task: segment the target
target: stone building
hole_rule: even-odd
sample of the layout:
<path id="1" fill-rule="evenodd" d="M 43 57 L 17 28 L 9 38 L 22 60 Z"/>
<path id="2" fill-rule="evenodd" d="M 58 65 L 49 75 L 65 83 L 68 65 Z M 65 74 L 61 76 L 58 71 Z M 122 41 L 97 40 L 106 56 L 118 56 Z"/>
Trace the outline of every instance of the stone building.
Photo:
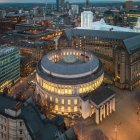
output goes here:
<path id="1" fill-rule="evenodd" d="M 0 140 L 76 140 L 75 134 L 73 128 L 65 129 L 62 127 L 64 122 L 64 120 L 62 116 L 58 116 L 52 119 L 46 118 L 41 112 L 37 106 L 30 99 L 28 100 L 24 103 L 18 101 L 1 93 L 0 94 Z"/>
<path id="2" fill-rule="evenodd" d="M 69 29 L 64 32 L 64 33 L 60 38 L 58 42 L 59 42 L 59 46 L 63 48 L 68 47 L 76 48 L 91 51 L 101 60 L 104 66 L 105 71 L 110 75 L 112 80 L 115 84 L 117 86 L 124 89 L 129 89 L 131 90 L 139 85 L 140 85 L 140 57 L 140 34 L 138 33 L 127 32 L 103 31 L 97 30 L 77 29 Z"/>
<path id="3" fill-rule="evenodd" d="M 51 52 L 46 55 L 38 62 L 36 70 L 36 80 L 37 78 L 35 97 L 39 104 L 47 109 L 50 108 L 49 111 L 58 114 L 71 117 L 77 116 L 78 117 L 80 116 L 85 119 L 89 117 L 96 116 L 95 122 L 98 124 L 107 116 L 112 113 L 115 109 L 115 96 L 114 92 L 110 89 L 103 86 L 101 86 L 103 80 L 104 74 L 102 64 L 98 58 L 90 52 L 85 51 L 76 49 L 66 48 L 68 49 L 59 49 Z"/>
<path id="4" fill-rule="evenodd" d="M 18 41 L 16 44 L 16 47 L 18 47 L 20 51 L 20 54 L 24 56 L 30 56 L 34 62 L 39 61 L 44 55 L 50 51 L 55 50 L 55 42 L 53 40 L 43 41 L 44 40 L 40 41 L 42 40 L 38 41 L 32 41 L 20 40 L 22 41 Z"/>

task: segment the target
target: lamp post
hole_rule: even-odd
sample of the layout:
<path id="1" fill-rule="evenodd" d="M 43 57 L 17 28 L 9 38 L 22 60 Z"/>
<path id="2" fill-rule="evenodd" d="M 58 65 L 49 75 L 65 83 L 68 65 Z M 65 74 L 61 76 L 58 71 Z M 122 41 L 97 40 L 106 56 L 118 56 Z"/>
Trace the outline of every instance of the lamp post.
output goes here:
<path id="1" fill-rule="evenodd" d="M 140 121 L 140 106 L 138 106 L 137 109 L 137 121 Z"/>
<path id="2" fill-rule="evenodd" d="M 121 122 L 117 123 L 113 123 L 115 124 L 115 140 L 118 140 L 118 128 L 121 124 Z"/>

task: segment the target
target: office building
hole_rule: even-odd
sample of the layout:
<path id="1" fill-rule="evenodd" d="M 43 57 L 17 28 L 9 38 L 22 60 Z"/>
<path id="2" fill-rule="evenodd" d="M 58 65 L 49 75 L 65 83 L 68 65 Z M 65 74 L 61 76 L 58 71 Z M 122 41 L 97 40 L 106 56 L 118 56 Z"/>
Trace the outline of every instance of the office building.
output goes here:
<path id="1" fill-rule="evenodd" d="M 56 9 L 59 13 L 60 12 L 64 10 L 64 6 L 65 0 L 56 0 Z"/>
<path id="2" fill-rule="evenodd" d="M 7 87 L 7 88 L 10 87 L 16 83 L 16 82 L 20 77 L 20 57 L 18 49 L 14 47 L 10 47 L 2 46 L 0 48 L 0 91 L 4 91 L 2 90 Z"/>

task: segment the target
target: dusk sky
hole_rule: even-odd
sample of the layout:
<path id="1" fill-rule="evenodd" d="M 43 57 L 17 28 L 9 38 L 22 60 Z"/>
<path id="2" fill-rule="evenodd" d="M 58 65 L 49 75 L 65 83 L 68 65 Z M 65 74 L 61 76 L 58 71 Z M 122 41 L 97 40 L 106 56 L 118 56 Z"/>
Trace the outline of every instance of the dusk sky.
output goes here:
<path id="1" fill-rule="evenodd" d="M 22 0 L 24 1 L 20 0 L 0 0 L 0 2 L 18 2 L 18 3 L 22 2 L 26 3 L 27 2 L 42 2 L 40 3 L 44 2 L 43 3 L 46 1 L 49 3 L 51 2 L 51 3 L 56 1 L 56 0 Z M 97 1 L 95 2 L 104 1 L 104 2 L 107 1 L 117 1 L 115 2 L 120 1 L 126 1 L 124 0 L 89 0 L 92 2 Z M 64 1 L 75 2 L 85 2 L 85 0 L 66 0 Z M 134 0 L 136 1 L 140 1 L 140 0 Z"/>

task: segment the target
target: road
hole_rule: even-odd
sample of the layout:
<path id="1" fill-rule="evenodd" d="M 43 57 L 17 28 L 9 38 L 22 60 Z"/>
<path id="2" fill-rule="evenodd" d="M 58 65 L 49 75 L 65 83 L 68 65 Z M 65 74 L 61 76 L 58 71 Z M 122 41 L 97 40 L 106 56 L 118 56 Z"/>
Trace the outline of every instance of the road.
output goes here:
<path id="1" fill-rule="evenodd" d="M 10 95 L 15 97 L 16 96 L 19 94 L 23 94 L 21 95 L 22 99 L 26 99 L 33 94 L 34 90 L 33 86 L 30 86 L 29 83 L 31 81 L 35 81 L 35 77 L 36 73 L 35 72 L 31 74 L 27 77 L 23 78 L 21 78 L 19 82 L 13 86 L 10 90 L 10 94 L 9 92 Z"/>

